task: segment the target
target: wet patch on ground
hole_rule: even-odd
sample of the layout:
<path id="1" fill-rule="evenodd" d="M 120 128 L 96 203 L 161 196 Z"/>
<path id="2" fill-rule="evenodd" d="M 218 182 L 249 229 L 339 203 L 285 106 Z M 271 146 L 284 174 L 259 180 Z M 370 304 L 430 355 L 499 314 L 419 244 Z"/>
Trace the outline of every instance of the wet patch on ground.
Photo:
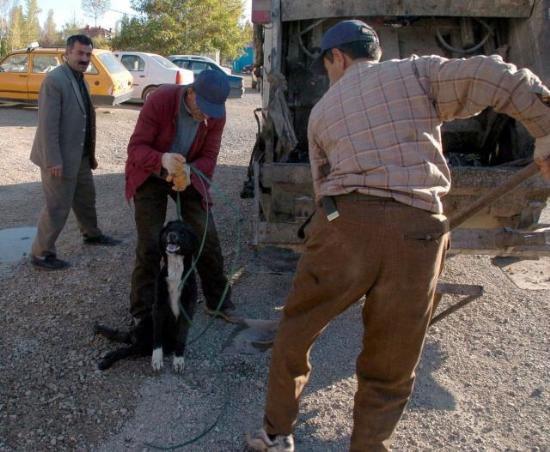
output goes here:
<path id="1" fill-rule="evenodd" d="M 36 234 L 36 227 L 18 227 L 16 228 L 0 229 L 0 277 L 4 276 L 8 274 L 13 265 L 29 255 L 32 243 L 33 240 Z"/>

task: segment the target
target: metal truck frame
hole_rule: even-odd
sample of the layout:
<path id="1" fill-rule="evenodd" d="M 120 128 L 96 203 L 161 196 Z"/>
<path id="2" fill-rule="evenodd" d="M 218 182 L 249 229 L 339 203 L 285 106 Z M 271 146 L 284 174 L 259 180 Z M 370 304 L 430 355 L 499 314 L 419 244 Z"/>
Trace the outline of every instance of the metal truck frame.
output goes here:
<path id="1" fill-rule="evenodd" d="M 548 85 L 550 81 L 550 0 L 368 0 L 254 0 L 253 9 L 260 7 L 268 9 L 261 24 L 255 24 L 257 66 L 262 66 L 262 108 L 257 111 L 258 133 L 249 168 L 249 176 L 242 193 L 243 197 L 255 197 L 253 225 L 255 245 L 274 245 L 299 248 L 301 241 L 297 236 L 298 228 L 314 209 L 311 175 L 307 155 L 307 122 L 311 109 L 328 87 L 328 78 L 312 74 L 309 67 L 317 52 L 323 32 L 338 21 L 347 18 L 359 18 L 373 26 L 379 34 L 384 54 L 382 59 L 405 58 L 411 55 L 437 54 L 449 58 L 498 53 L 507 61 L 532 70 Z M 488 109 L 474 118 L 454 121 L 443 126 L 444 151 L 452 171 L 452 190 L 444 199 L 445 213 L 449 216 L 493 188 L 531 160 L 535 142 L 523 127 L 511 118 Z M 507 194 L 453 232 L 452 251 L 466 253 L 533 256 L 550 255 L 548 230 L 536 230 L 540 215 L 550 195 L 550 186 L 536 175 Z"/>

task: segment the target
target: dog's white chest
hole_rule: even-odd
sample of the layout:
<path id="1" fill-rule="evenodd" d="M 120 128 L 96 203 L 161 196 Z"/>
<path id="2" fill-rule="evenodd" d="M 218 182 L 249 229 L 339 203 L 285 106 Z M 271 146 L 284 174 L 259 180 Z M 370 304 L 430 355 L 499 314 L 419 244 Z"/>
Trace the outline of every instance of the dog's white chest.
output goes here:
<path id="1" fill-rule="evenodd" d="M 172 311 L 176 319 L 179 317 L 179 308 L 180 286 L 184 268 L 183 256 L 169 254 L 167 257 L 167 267 L 168 275 L 166 278 L 167 285 L 169 293 L 170 305 Z"/>

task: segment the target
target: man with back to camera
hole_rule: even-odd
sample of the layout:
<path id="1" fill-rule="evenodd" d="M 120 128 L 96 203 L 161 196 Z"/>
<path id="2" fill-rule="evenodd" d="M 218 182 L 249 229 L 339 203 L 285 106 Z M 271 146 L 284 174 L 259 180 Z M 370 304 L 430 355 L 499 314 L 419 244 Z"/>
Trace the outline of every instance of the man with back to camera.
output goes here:
<path id="1" fill-rule="evenodd" d="M 90 62 L 93 46 L 91 39 L 84 35 L 73 35 L 68 38 L 65 55 L 66 62 L 49 73 L 42 83 L 39 96 L 38 125 L 30 157 L 31 161 L 40 167 L 43 191 L 45 196 L 45 206 L 41 212 L 37 227 L 37 234 L 32 246 L 31 263 L 38 268 L 48 270 L 61 270 L 68 267 L 70 263 L 57 258 L 55 243 L 65 224 L 71 208 L 75 215 L 85 244 L 112 246 L 121 242 L 102 233 L 97 224 L 96 197 L 92 172 L 98 165 L 95 155 L 95 112 L 84 76 Z"/>
<path id="2" fill-rule="evenodd" d="M 532 72 L 503 62 L 499 56 L 478 56 L 460 60 L 431 56 L 379 62 L 381 55 L 379 40 L 374 30 L 362 21 L 348 20 L 336 24 L 323 35 L 320 56 L 314 64 L 314 70 L 328 74 L 331 86 L 311 112 L 308 128 L 309 154 L 318 209 L 306 231 L 305 251 L 300 260 L 275 339 L 271 362 L 263 428 L 247 438 L 248 450 L 294 452 L 293 431 L 298 413 L 300 396 L 308 380 L 311 369 L 309 356 L 312 345 L 330 321 L 364 296 L 363 319 L 364 326 L 363 347 L 356 364 L 358 385 L 354 405 L 354 422 L 350 450 L 356 452 L 389 450 L 391 437 L 412 392 L 415 373 L 434 306 L 434 294 L 448 244 L 448 226 L 440 199 L 450 190 L 450 172 L 443 155 L 440 129 L 442 122 L 473 116 L 489 106 L 520 121 L 536 139 L 535 160 L 545 178 L 550 179 L 550 92 Z"/>
<path id="3" fill-rule="evenodd" d="M 196 174 L 191 173 L 188 165 L 192 165 L 211 180 L 217 163 L 225 121 L 225 102 L 229 94 L 230 86 L 226 76 L 218 71 L 204 71 L 197 75 L 193 84 L 188 86 L 170 85 L 162 86 L 149 96 L 141 111 L 135 129 L 128 146 L 128 158 L 126 164 L 126 198 L 134 198 L 137 234 L 136 261 L 131 283 L 131 301 L 130 312 L 136 324 L 149 313 L 154 300 L 155 278 L 159 271 L 161 255 L 158 243 L 159 233 L 165 221 L 168 196 L 176 201 L 176 191 L 180 193 L 181 216 L 201 240 L 206 229 L 204 248 L 197 263 L 197 267 L 206 301 L 206 310 L 210 314 L 230 322 L 235 312 L 227 279 L 224 273 L 223 258 L 213 216 L 209 208 L 211 204 L 208 183 Z M 175 175 L 178 182 L 173 184 Z"/>

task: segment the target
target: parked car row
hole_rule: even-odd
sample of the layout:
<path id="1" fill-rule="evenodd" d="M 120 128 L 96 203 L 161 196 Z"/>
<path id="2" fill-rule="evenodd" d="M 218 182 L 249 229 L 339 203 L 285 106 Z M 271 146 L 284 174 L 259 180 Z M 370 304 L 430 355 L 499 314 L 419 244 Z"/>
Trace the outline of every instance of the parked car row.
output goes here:
<path id="1" fill-rule="evenodd" d="M 198 62 L 207 62 L 212 63 L 228 75 L 232 75 L 232 72 L 230 68 L 219 65 L 216 61 L 211 58 L 205 56 L 193 55 L 173 55 L 166 57 L 171 61 L 177 60 L 184 63 L 188 64 L 195 61 Z M 186 67 L 184 68 L 191 69 L 187 65 L 181 66 L 182 64 L 174 63 L 181 67 Z M 201 65 L 196 64 L 195 69 L 201 67 Z"/>
<path id="2" fill-rule="evenodd" d="M 150 53 L 129 51 L 115 51 L 114 54 L 124 66 L 133 75 L 133 88 L 132 99 L 145 101 L 147 97 L 158 88 L 161 84 L 173 83 L 181 85 L 190 84 L 194 81 L 194 73 L 189 70 L 180 68 L 167 59 L 159 55 Z"/>
<path id="3" fill-rule="evenodd" d="M 92 53 L 91 61 L 85 76 L 89 85 L 94 105 L 115 105 L 128 100 L 144 100 L 161 85 L 173 83 L 183 85 L 192 84 L 195 76 L 204 70 L 223 71 L 229 79 L 231 90 L 230 97 L 241 97 L 245 91 L 242 77 L 231 74 L 231 70 L 220 65 L 208 57 L 189 55 L 172 55 L 167 58 L 152 53 L 128 51 L 109 51 L 95 48 Z M 34 48 L 30 48 L 14 51 L 0 61 L 0 101 L 14 101 L 24 103 L 36 104 L 41 84 L 47 73 L 63 63 L 65 48 Z"/>
<path id="4" fill-rule="evenodd" d="M 36 103 L 41 84 L 47 73 L 63 63 L 64 48 L 30 48 L 28 49 L 15 51 L 6 56 L 0 63 L 0 100 L 15 101 L 25 103 Z M 85 74 L 86 79 L 90 87 L 91 96 L 95 105 L 114 105 L 130 99 L 132 94 L 132 76 L 110 51 L 94 49 L 92 55 L 90 64 Z"/>
<path id="5" fill-rule="evenodd" d="M 242 96 L 245 91 L 243 77 L 231 74 L 231 70 L 220 65 L 213 60 L 207 57 L 184 55 L 172 55 L 167 57 L 172 62 L 179 67 L 191 70 L 195 76 L 196 75 L 205 70 L 212 70 L 221 72 L 226 74 L 229 80 L 231 89 L 229 97 L 237 98 Z"/>

